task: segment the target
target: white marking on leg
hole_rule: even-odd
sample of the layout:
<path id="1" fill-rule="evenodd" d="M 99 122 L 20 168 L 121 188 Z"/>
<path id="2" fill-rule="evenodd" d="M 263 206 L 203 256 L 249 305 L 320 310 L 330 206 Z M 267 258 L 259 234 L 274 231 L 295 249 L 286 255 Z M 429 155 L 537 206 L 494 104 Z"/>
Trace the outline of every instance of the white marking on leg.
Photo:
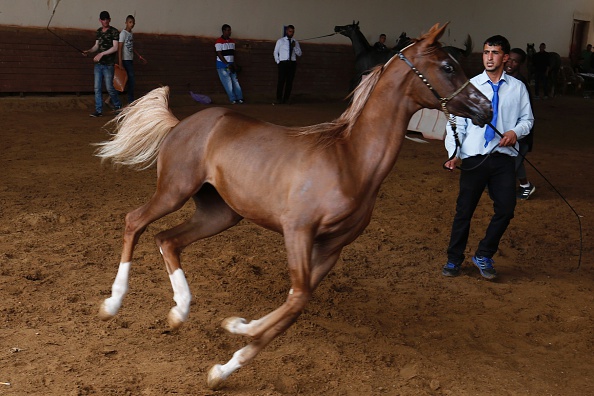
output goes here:
<path id="1" fill-rule="evenodd" d="M 232 359 L 223 365 L 218 364 L 212 367 L 209 371 L 207 381 L 207 385 L 209 388 L 214 390 L 218 388 L 233 372 L 242 367 L 240 360 L 243 353 L 250 346 L 247 346 L 239 350 L 234 353 Z"/>
<path id="2" fill-rule="evenodd" d="M 246 319 L 237 317 L 231 317 L 224 319 L 221 325 L 223 328 L 232 334 L 237 334 L 244 335 L 249 329 L 250 324 L 255 321 L 253 321 L 248 324 Z"/>
<path id="3" fill-rule="evenodd" d="M 192 296 L 186 278 L 182 269 L 178 268 L 169 276 L 172 286 L 174 294 L 173 300 L 178 304 L 170 310 L 168 318 L 170 326 L 174 328 L 178 327 L 186 321 L 189 314 L 191 300 Z"/>
<path id="4" fill-rule="evenodd" d="M 224 319 L 221 325 L 224 329 L 233 334 L 253 336 L 252 332 L 253 332 L 263 323 L 267 322 L 270 317 L 274 315 L 274 312 L 270 312 L 270 313 L 261 318 L 256 320 L 252 320 L 248 323 L 246 319 L 237 317 L 231 317 Z M 293 295 L 293 289 L 290 289 L 289 295 Z"/>
<path id="5" fill-rule="evenodd" d="M 106 318 L 112 317 L 117 314 L 121 306 L 124 297 L 128 290 L 128 281 L 131 262 L 123 262 L 125 263 L 120 263 L 118 271 L 112 287 L 112 292 L 111 297 L 104 300 L 101 310 L 101 315 Z"/>

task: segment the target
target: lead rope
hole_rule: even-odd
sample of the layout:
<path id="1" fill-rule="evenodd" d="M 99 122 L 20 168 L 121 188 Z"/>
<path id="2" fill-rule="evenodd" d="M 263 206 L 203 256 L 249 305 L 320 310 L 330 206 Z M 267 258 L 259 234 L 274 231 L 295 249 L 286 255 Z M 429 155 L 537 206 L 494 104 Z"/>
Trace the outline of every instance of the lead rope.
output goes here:
<path id="1" fill-rule="evenodd" d="M 313 40 L 315 39 L 327 37 L 333 36 L 340 33 L 344 31 L 345 30 L 340 30 L 342 31 L 334 32 L 335 33 L 320 36 L 308 38 L 303 39 L 299 39 L 300 42 L 305 41 Z"/>

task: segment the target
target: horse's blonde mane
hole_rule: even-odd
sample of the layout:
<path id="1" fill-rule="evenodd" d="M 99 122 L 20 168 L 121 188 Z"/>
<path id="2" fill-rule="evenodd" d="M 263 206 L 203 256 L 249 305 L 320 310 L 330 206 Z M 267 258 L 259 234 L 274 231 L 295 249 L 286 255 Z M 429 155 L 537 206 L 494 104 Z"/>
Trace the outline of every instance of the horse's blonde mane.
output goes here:
<path id="1" fill-rule="evenodd" d="M 309 135 L 318 134 L 316 145 L 324 147 L 329 145 L 335 141 L 347 138 L 351 133 L 353 126 L 360 115 L 368 99 L 385 69 L 397 56 L 393 56 L 386 64 L 376 66 L 368 74 L 363 76 L 362 80 L 359 84 L 347 98 L 352 98 L 352 102 L 342 115 L 336 119 L 332 121 L 315 125 L 302 127 L 297 129 L 296 135 Z M 420 40 L 412 39 L 413 44 Z"/>
<path id="2" fill-rule="evenodd" d="M 347 98 L 352 98 L 352 101 L 348 108 L 335 120 L 315 125 L 297 128 L 296 135 L 307 135 L 318 134 L 317 144 L 324 146 L 336 140 L 344 139 L 350 135 L 353 125 L 361 113 L 383 70 L 383 66 L 376 66 L 371 72 L 363 77 L 360 83 Z"/>

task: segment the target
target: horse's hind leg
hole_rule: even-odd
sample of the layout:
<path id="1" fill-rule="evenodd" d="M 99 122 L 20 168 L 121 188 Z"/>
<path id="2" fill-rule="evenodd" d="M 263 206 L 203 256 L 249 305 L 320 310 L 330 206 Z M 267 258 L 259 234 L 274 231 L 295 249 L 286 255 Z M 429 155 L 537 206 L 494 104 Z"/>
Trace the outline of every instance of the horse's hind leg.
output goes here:
<path id="1" fill-rule="evenodd" d="M 192 193 L 189 193 L 185 196 L 179 194 L 174 195 L 166 191 L 162 192 L 157 190 L 149 202 L 126 215 L 123 247 L 121 255 L 119 269 L 113 284 L 111 297 L 105 299 L 100 308 L 99 315 L 101 319 L 107 320 L 116 315 L 120 308 L 124 297 L 128 290 L 128 277 L 133 255 L 133 251 L 140 237 L 148 225 L 158 219 L 180 208 L 188 200 Z"/>
<path id="2" fill-rule="evenodd" d="M 198 240 L 215 235 L 237 224 L 242 218 L 226 204 L 215 189 L 209 185 L 205 185 L 194 197 L 196 205 L 196 210 L 193 216 L 183 223 L 169 230 L 164 231 L 156 235 L 156 242 L 164 259 L 171 282 L 174 294 L 173 300 L 177 303 L 170 311 L 168 317 L 169 325 L 173 328 L 179 327 L 188 317 L 191 298 L 189 287 L 183 271 L 181 267 L 180 254 L 185 247 Z"/>

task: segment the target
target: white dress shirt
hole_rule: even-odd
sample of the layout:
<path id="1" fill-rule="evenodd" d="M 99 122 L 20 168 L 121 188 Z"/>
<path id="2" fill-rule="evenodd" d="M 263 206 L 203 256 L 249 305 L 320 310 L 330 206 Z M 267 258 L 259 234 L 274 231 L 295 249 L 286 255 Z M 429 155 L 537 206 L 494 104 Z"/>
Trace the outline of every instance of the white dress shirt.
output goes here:
<path id="1" fill-rule="evenodd" d="M 502 134 L 510 130 L 514 131 L 519 139 L 529 134 L 534 122 L 534 118 L 530 103 L 528 92 L 523 82 L 503 72 L 500 82 L 499 95 L 498 115 L 495 127 Z M 461 146 L 460 151 L 457 156 L 462 159 L 478 155 L 485 155 L 493 151 L 513 156 L 517 156 L 518 143 L 515 144 L 515 149 L 511 147 L 499 147 L 500 136 L 496 134 L 485 148 L 484 127 L 480 127 L 473 124 L 471 119 L 460 117 L 455 117 L 456 124 Z M 492 99 L 494 91 L 488 82 L 489 78 L 485 70 L 483 73 L 472 78 L 470 82 L 484 94 L 487 98 Z M 445 146 L 450 157 L 455 152 L 455 142 L 450 124 L 448 122 L 446 129 Z"/>
<path id="2" fill-rule="evenodd" d="M 277 64 L 282 61 L 288 61 L 286 60 L 297 61 L 297 56 L 301 56 L 302 52 L 299 44 L 296 40 L 287 38 L 286 36 L 277 40 L 273 54 L 275 61 Z M 292 53 L 291 59 L 289 59 L 289 53 L 290 42 L 295 43 Z"/>

